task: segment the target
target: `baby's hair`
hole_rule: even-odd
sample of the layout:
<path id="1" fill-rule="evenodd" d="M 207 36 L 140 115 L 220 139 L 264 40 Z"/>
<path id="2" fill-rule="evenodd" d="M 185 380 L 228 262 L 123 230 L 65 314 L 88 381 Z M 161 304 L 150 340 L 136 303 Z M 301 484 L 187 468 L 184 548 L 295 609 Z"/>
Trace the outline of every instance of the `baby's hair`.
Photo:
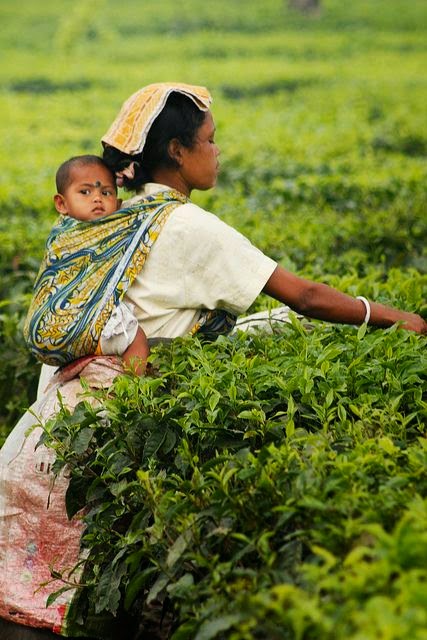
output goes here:
<path id="1" fill-rule="evenodd" d="M 111 173 L 112 183 L 116 188 L 116 182 L 114 173 L 111 170 L 106 164 L 101 157 L 89 154 L 87 155 L 82 155 L 73 157 L 61 164 L 56 173 L 56 185 L 57 193 L 64 195 L 64 193 L 71 181 L 71 175 L 73 168 L 92 165 L 100 165 Z"/>

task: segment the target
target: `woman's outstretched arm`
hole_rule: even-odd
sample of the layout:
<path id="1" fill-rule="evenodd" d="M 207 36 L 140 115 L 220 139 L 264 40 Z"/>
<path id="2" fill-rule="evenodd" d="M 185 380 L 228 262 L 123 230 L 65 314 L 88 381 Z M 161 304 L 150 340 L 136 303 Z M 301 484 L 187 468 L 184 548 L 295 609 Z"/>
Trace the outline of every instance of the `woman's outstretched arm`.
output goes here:
<path id="1" fill-rule="evenodd" d="M 362 300 L 352 297 L 324 284 L 311 281 L 297 276 L 278 266 L 267 282 L 263 290 L 268 295 L 286 304 L 297 312 L 305 316 L 338 323 L 362 324 L 366 316 L 367 310 L 365 304 Z M 397 322 L 402 322 L 403 328 L 423 334 L 427 334 L 427 324 L 423 318 L 416 314 L 403 311 L 370 301 L 370 315 L 369 324 L 380 327 L 388 327 Z"/>

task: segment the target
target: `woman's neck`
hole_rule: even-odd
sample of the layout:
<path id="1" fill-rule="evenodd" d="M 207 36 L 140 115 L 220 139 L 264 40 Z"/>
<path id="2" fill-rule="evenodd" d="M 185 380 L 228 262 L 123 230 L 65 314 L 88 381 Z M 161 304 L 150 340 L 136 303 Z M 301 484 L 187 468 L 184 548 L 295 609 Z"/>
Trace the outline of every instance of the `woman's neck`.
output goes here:
<path id="1" fill-rule="evenodd" d="M 152 181 L 169 187 L 172 189 L 176 190 L 188 197 L 190 196 L 191 192 L 187 184 L 178 171 L 174 168 L 161 168 L 152 173 Z"/>

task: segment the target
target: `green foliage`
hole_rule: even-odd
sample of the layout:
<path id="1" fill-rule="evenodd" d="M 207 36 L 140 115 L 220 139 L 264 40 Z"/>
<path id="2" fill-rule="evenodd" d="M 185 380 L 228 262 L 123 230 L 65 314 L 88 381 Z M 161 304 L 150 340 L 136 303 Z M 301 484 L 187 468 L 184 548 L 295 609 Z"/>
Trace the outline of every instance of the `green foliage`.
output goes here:
<path id="1" fill-rule="evenodd" d="M 220 182 L 214 193 L 194 194 L 194 198 L 246 234 L 261 249 L 285 266 L 314 279 L 348 279 L 348 273 L 363 277 L 365 287 L 388 300 L 417 309 L 425 303 L 425 293 L 414 303 L 403 294 L 396 299 L 388 283 L 390 268 L 403 269 L 393 280 L 395 289 L 426 271 L 426 163 L 425 108 L 427 93 L 423 76 L 424 30 L 427 4 L 422 0 L 402 4 L 402 0 L 344 2 L 324 0 L 320 17 L 307 18 L 287 9 L 283 1 L 206 3 L 182 2 L 129 2 L 120 7 L 111 0 L 89 2 L 44 1 L 43 10 L 28 0 L 23 0 L 19 12 L 4 2 L 0 7 L 1 20 L 6 26 L 0 37 L 8 62 L 0 71 L 2 95 L 0 126 L 4 152 L 0 158 L 1 247 L 0 263 L 1 285 L 0 355 L 6 364 L 2 376 L 0 432 L 5 435 L 17 418 L 17 409 L 31 404 L 37 368 L 27 358 L 24 363 L 10 355 L 16 347 L 21 354 L 20 325 L 47 233 L 55 217 L 52 200 L 56 167 L 66 158 L 79 153 L 100 153 L 99 141 L 125 97 L 145 83 L 174 78 L 207 85 L 213 91 L 218 143 L 222 149 Z M 19 377 L 11 400 L 8 384 Z"/>
<path id="2" fill-rule="evenodd" d="M 157 628 L 164 612 L 175 640 L 221 638 L 234 640 L 273 639 L 425 640 L 426 494 L 426 370 L 425 339 L 392 329 L 385 332 L 317 324 L 309 331 L 296 323 L 274 334 L 220 340 L 211 346 L 185 340 L 158 350 L 154 357 L 157 376 L 140 380 L 123 377 L 115 383 L 114 396 L 101 396 L 102 411 L 83 404 L 48 425 L 44 440 L 57 450 L 57 468 L 69 464 L 72 476 L 66 504 L 70 515 L 87 504 L 85 544 L 89 554 L 77 617 L 88 623 L 126 610 L 147 629 Z M 425 32 L 427 5 L 424 0 L 323 1 L 321 14 L 309 18 L 289 9 L 284 1 L 138 2 L 46 0 L 43 5 L 23 0 L 18 11 L 9 3 L 1 3 L 2 47 L 9 63 L 0 69 L 2 155 L 0 159 L 0 246 L 0 444 L 34 396 L 38 368 L 23 346 L 21 325 L 47 233 L 55 216 L 52 204 L 55 168 L 66 158 L 79 153 L 100 153 L 99 141 L 125 97 L 146 83 L 175 78 L 211 88 L 222 169 L 216 191 L 194 195 L 194 200 L 228 221 L 284 266 L 348 292 L 426 313 L 427 270 L 426 235 Z M 261 295 L 253 310 L 272 304 Z"/>
<path id="3" fill-rule="evenodd" d="M 6 307 L 0 308 L 0 326 L 1 354 L 2 362 L 0 370 L 0 447 L 13 426 L 21 416 L 24 410 L 32 404 L 35 396 L 39 367 L 35 365 L 33 360 L 24 342 L 22 334 L 22 306 L 16 311 L 6 313 Z"/>
<path id="4" fill-rule="evenodd" d="M 372 638 L 397 626 L 390 638 L 419 637 L 425 623 L 425 600 L 418 592 L 427 577 L 426 503 L 422 500 L 427 490 L 425 431 L 426 406 L 422 396 L 426 386 L 425 340 L 395 329 L 379 332 L 316 325 L 308 333 L 297 321 L 274 335 L 239 336 L 221 339 L 214 345 L 202 345 L 196 340 L 181 340 L 159 350 L 153 358 L 158 376 L 144 379 L 122 377 L 115 382 L 113 394 L 100 394 L 102 410 L 82 403 L 72 415 L 65 411 L 48 425 L 43 439 L 57 452 L 56 468 L 68 465 L 72 475 L 67 501 L 70 516 L 87 504 L 86 527 L 83 543 L 90 551 L 81 600 L 89 611 L 116 613 L 121 603 L 145 625 L 154 604 L 169 603 L 177 638 L 279 638 Z"/>

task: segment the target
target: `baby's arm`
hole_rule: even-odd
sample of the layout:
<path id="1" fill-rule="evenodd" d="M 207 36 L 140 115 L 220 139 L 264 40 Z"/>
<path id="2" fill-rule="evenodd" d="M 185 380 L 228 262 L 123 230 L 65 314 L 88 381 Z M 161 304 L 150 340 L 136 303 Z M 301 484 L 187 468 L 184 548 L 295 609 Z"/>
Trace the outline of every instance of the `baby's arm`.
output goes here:
<path id="1" fill-rule="evenodd" d="M 122 357 L 125 367 L 130 369 L 138 375 L 144 375 L 146 371 L 147 359 L 150 352 L 148 342 L 144 331 L 139 326 L 136 335 L 133 341 L 123 354 Z"/>

